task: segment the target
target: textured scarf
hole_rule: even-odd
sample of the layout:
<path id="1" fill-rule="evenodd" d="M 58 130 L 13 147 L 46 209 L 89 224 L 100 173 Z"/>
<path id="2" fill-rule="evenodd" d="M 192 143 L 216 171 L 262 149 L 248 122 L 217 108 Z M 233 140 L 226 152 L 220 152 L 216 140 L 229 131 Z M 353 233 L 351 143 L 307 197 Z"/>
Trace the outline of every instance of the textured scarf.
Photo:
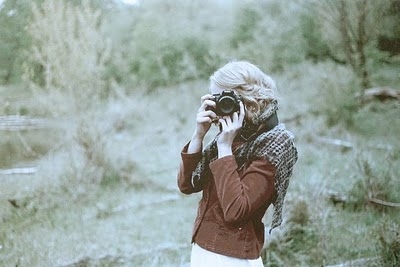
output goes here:
<path id="1" fill-rule="evenodd" d="M 297 150 L 294 145 L 294 137 L 292 133 L 287 130 L 283 124 L 279 124 L 269 131 L 262 131 L 264 123 L 277 111 L 277 101 L 272 101 L 267 109 L 258 117 L 253 125 L 249 127 L 244 126 L 239 134 L 246 134 L 248 137 L 247 141 L 235 149 L 233 153 L 239 169 L 243 167 L 246 163 L 250 162 L 256 159 L 266 159 L 276 167 L 275 182 L 274 186 L 277 193 L 277 196 L 273 204 L 274 208 L 271 229 L 270 231 L 282 223 L 282 213 L 284 200 L 289 184 L 289 180 L 292 174 L 294 164 L 296 163 L 298 156 Z M 218 136 L 206 146 L 203 152 L 203 156 L 192 175 L 192 182 L 195 187 L 203 186 L 206 178 L 210 176 L 209 163 L 216 159 L 218 154 L 216 141 Z M 252 130 L 252 135 L 248 135 Z"/>

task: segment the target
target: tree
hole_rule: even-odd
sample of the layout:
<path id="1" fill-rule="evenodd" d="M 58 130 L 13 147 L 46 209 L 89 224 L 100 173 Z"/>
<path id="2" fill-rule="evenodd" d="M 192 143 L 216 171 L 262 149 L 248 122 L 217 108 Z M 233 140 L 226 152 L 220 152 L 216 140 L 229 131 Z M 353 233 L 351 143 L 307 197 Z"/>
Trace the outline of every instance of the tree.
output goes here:
<path id="1" fill-rule="evenodd" d="M 349 64 L 361 82 L 361 87 L 365 89 L 371 87 L 371 81 L 368 67 L 369 61 L 374 59 L 368 57 L 368 50 L 377 50 L 376 43 L 379 33 L 382 28 L 381 21 L 385 11 L 388 7 L 389 1 L 357 0 L 352 1 L 340 0 L 328 0 L 320 1 L 310 0 L 307 6 L 313 10 L 317 20 L 322 27 L 323 37 L 326 43 L 330 46 L 330 50 L 337 54 L 337 58 L 344 58 L 346 64 Z"/>
<path id="2" fill-rule="evenodd" d="M 62 149 L 69 152 L 71 156 L 70 168 L 74 174 L 68 173 L 68 179 L 89 185 L 99 183 L 110 173 L 117 173 L 113 167 L 110 157 L 106 152 L 106 144 L 108 139 L 116 130 L 112 120 L 103 119 L 107 116 L 107 104 L 111 101 L 110 92 L 111 77 L 106 75 L 107 66 L 111 58 L 111 43 L 103 34 L 103 23 L 101 10 L 93 7 L 90 0 L 84 0 L 79 3 L 60 0 L 45 0 L 42 5 L 33 5 L 32 14 L 32 20 L 29 25 L 28 30 L 32 38 L 32 44 L 30 57 L 26 64 L 26 80 L 30 85 L 34 93 L 35 101 L 42 105 L 43 109 L 55 118 L 68 122 L 59 126 L 64 127 Z M 74 157 L 80 158 L 77 162 Z"/>
<path id="3" fill-rule="evenodd" d="M 69 114 L 73 110 L 79 112 L 84 110 L 96 103 L 95 99 L 103 97 L 107 92 L 107 81 L 104 80 L 106 65 L 110 58 L 110 51 L 111 45 L 102 33 L 101 13 L 99 9 L 93 9 L 89 1 L 83 1 L 81 5 L 75 5 L 59 0 L 54 1 L 46 0 L 41 6 L 33 5 L 33 18 L 28 29 L 33 41 L 31 56 L 28 62 L 28 68 L 27 77 L 37 92 L 43 92 L 47 97 L 52 95 L 61 102 L 50 106 L 53 113 Z"/>

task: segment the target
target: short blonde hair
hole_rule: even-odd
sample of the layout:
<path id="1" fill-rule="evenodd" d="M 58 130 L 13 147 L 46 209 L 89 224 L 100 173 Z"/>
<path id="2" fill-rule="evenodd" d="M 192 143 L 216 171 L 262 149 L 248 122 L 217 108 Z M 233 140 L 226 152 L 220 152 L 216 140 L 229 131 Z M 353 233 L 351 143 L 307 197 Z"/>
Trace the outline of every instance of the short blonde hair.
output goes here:
<path id="1" fill-rule="evenodd" d="M 258 116 L 261 115 L 268 106 L 270 102 L 276 99 L 275 95 L 276 85 L 272 78 L 263 72 L 256 66 L 246 61 L 231 61 L 219 69 L 210 77 L 210 81 L 220 88 L 226 90 L 233 90 L 241 96 L 246 108 L 246 120 L 249 121 L 255 122 Z"/>

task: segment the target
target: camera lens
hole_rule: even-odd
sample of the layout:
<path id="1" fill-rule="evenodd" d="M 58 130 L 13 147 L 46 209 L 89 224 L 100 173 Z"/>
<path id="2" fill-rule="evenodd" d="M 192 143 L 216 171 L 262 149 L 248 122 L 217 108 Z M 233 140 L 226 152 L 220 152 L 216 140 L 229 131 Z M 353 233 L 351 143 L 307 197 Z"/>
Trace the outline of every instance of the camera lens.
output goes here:
<path id="1" fill-rule="evenodd" d="M 217 104 L 217 107 L 221 114 L 224 115 L 228 115 L 232 114 L 235 110 L 236 104 L 236 102 L 234 98 L 229 96 L 224 96 L 220 98 Z"/>

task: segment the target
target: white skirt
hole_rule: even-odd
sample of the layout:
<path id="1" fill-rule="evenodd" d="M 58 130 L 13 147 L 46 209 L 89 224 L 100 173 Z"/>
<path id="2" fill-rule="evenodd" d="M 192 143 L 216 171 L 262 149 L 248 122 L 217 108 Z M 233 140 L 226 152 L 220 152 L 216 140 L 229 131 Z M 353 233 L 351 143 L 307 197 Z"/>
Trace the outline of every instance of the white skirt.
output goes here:
<path id="1" fill-rule="evenodd" d="M 257 259 L 253 260 L 247 259 L 242 259 L 221 255 L 204 249 L 198 246 L 195 242 L 192 247 L 190 267 L 249 267 L 263 267 L 261 256 Z"/>

